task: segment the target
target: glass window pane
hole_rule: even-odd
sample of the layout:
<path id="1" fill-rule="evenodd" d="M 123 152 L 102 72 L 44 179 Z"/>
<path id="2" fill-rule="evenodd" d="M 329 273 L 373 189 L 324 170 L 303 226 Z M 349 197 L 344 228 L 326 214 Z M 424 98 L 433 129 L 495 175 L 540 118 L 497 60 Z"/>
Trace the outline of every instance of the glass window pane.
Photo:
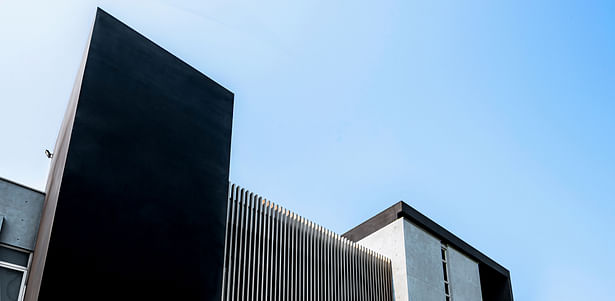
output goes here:
<path id="1" fill-rule="evenodd" d="M 22 276 L 23 272 L 0 267 L 0 301 L 17 301 L 19 296 L 20 287 L 21 287 Z"/>
<path id="2" fill-rule="evenodd" d="M 448 274 L 446 269 L 446 265 L 444 263 L 443 266 L 443 270 L 444 280 L 447 281 L 448 281 L 448 277 L 447 273 Z"/>
<path id="3" fill-rule="evenodd" d="M 28 260 L 29 254 L 4 247 L 0 246 L 0 261 L 6 262 L 14 264 L 25 267 L 27 267 Z M 1 298 L 0 301 L 4 301 Z"/>

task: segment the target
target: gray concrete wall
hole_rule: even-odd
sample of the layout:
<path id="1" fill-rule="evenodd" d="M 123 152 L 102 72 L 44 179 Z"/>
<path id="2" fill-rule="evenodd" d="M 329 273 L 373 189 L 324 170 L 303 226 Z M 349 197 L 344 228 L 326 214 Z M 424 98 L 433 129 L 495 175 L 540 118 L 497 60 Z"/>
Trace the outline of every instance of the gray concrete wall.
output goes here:
<path id="1" fill-rule="evenodd" d="M 440 240 L 404 218 L 400 218 L 368 236 L 357 242 L 360 244 L 390 258 L 392 263 L 394 294 L 396 301 L 445 301 L 444 284 L 444 277 L 442 268 L 441 249 L 442 245 Z M 448 247 L 448 264 L 452 301 L 482 301 L 479 272 L 477 263 L 453 248 Z"/>
<path id="2" fill-rule="evenodd" d="M 445 300 L 441 254 L 441 241 L 405 219 L 403 223 L 405 241 L 406 263 L 407 276 L 409 295 L 409 301 L 440 301 Z"/>
<path id="3" fill-rule="evenodd" d="M 406 266 L 406 262 L 405 241 L 403 229 L 403 219 L 400 218 L 368 236 L 357 242 L 358 244 L 362 245 L 391 259 L 392 274 L 394 294 L 395 301 L 408 301 L 408 288 Z"/>
<path id="4" fill-rule="evenodd" d="M 402 218 L 395 221 L 361 240 L 358 243 L 390 258 L 392 262 L 394 293 L 396 301 L 441 301 L 445 299 L 444 290 L 442 264 L 440 252 L 441 248 L 441 242 L 417 226 Z"/>
<path id="5" fill-rule="evenodd" d="M 448 249 L 448 259 L 450 283 L 452 300 L 457 301 L 482 301 L 479 272 L 478 263 L 472 260 L 456 250 L 450 247 Z"/>
<path id="6" fill-rule="evenodd" d="M 44 198 L 44 194 L 39 192 L 0 178 L 0 216 L 4 217 L 0 231 L 0 243 L 9 245 L 29 250 L 33 250 L 35 245 Z"/>

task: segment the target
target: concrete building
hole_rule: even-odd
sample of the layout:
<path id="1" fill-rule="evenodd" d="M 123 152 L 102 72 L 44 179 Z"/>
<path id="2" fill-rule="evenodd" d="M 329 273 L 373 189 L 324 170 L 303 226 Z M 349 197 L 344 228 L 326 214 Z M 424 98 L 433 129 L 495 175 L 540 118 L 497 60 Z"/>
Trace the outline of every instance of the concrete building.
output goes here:
<path id="1" fill-rule="evenodd" d="M 403 202 L 398 203 L 343 235 L 339 235 L 247 190 L 229 184 L 230 144 L 234 94 L 108 14 L 99 9 L 54 152 L 45 193 L 0 178 L 0 301 L 101 300 L 310 301 L 512 301 L 509 271 Z"/>
<path id="2" fill-rule="evenodd" d="M 444 228 L 403 202 L 399 202 L 342 235 L 350 240 L 373 250 L 391 259 L 395 300 L 456 301 L 500 300 L 505 301 L 513 300 L 509 271 Z"/>
<path id="3" fill-rule="evenodd" d="M 31 260 L 31 255 L 34 249 L 44 200 L 44 193 L 35 190 L 0 177 L 0 300 L 22 300 L 25 291 L 27 275 Z"/>

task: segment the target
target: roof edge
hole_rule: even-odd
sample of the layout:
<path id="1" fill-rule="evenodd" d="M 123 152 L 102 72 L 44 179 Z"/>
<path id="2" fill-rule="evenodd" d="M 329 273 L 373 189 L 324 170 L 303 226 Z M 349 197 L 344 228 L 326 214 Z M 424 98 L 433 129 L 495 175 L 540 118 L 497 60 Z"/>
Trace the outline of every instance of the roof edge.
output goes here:
<path id="1" fill-rule="evenodd" d="M 354 242 L 358 241 L 379 230 L 397 219 L 402 217 L 412 222 L 418 226 L 461 252 L 467 256 L 493 269 L 503 276 L 509 278 L 510 274 L 509 270 L 487 256 L 432 220 L 404 202 L 400 201 L 364 222 L 343 234 L 342 236 Z"/>
<path id="2" fill-rule="evenodd" d="M 34 188 L 28 186 L 0 176 L 0 181 L 4 181 L 6 182 L 20 187 L 40 194 L 45 195 L 45 193 L 44 192 Z"/>

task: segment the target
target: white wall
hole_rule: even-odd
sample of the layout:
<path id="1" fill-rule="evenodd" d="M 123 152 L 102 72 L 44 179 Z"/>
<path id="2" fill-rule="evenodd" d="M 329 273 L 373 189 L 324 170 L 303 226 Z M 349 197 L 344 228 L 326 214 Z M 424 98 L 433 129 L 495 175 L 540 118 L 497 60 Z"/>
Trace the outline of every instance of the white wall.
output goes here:
<path id="1" fill-rule="evenodd" d="M 403 300 L 408 300 L 408 290 L 406 273 L 406 264 L 405 243 L 403 227 L 403 219 L 399 219 L 386 226 L 359 241 L 358 243 L 391 259 L 394 296 L 396 301 Z"/>
<path id="2" fill-rule="evenodd" d="M 441 255 L 441 241 L 419 227 L 403 218 L 400 218 L 359 241 L 358 243 L 379 253 L 391 259 L 393 277 L 394 295 L 396 301 L 445 301 L 444 282 Z M 449 247 L 448 256 L 449 274 L 452 297 L 453 301 L 482 301 L 480 286 L 480 280 L 478 272 L 478 264 L 453 248 Z"/>

